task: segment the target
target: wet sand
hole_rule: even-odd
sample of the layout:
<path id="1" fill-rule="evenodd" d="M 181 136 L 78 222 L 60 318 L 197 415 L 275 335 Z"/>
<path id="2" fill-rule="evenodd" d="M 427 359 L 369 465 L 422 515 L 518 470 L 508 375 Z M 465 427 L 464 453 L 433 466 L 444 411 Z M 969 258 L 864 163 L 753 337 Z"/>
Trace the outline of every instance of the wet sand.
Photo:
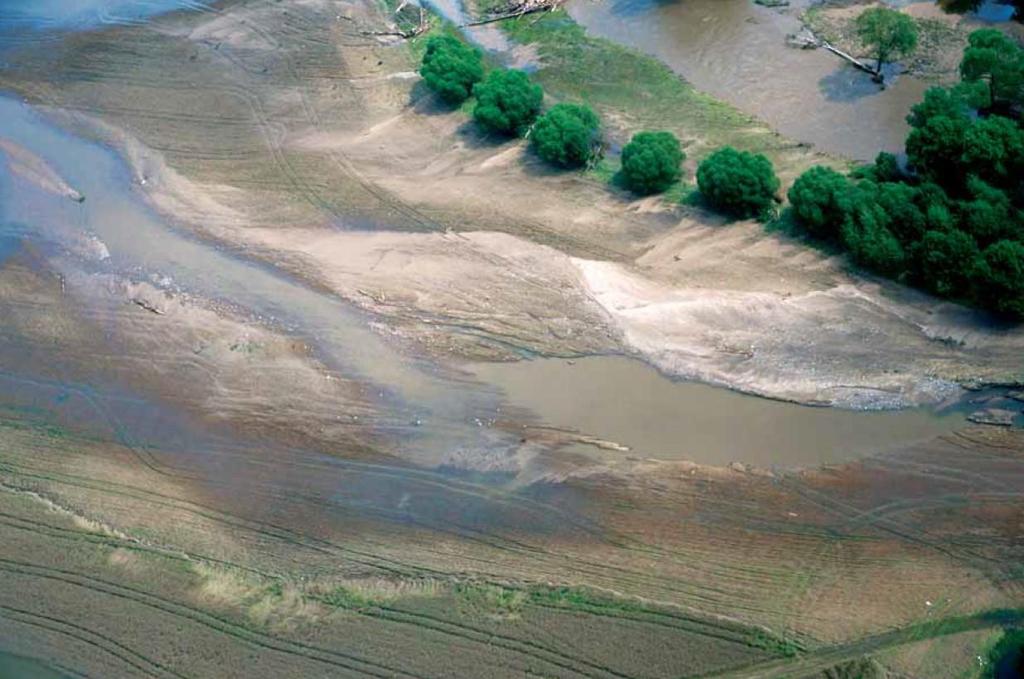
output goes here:
<path id="1" fill-rule="evenodd" d="M 146 25 L 84 34 L 30 55 L 3 79 L 37 106 L 5 101 L 5 161 L 35 171 L 0 174 L 4 224 L 0 246 L 0 540 L 10 551 L 0 559 L 0 633 L 4 651 L 58 661 L 95 676 L 457 676 L 607 678 L 812 671 L 938 633 L 910 626 L 956 616 L 981 629 L 1000 624 L 990 611 L 1020 605 L 1021 429 L 970 427 L 917 439 L 919 413 L 834 413 L 673 382 L 636 362 L 603 358 L 576 383 L 529 363 L 492 366 L 493 382 L 465 374 L 466 359 L 639 351 L 674 375 L 704 369 L 742 386 L 799 399 L 847 399 L 883 385 L 886 405 L 931 394 L 917 385 L 1016 375 L 1020 333 L 991 328 L 959 310 L 851 277 L 838 263 L 759 229 L 623 200 L 593 182 L 539 171 L 515 144 L 491 145 L 465 131 L 460 114 L 437 110 L 417 92 L 406 52 L 372 43 L 359 30 L 380 19 L 368 4 L 251 1 L 217 14 L 177 14 Z M 702 420 L 728 407 L 750 419 L 823 416 L 832 423 L 893 420 L 899 450 L 804 471 L 713 466 L 640 454 L 662 444 L 566 410 L 556 388 L 664 398 Z M 555 424 L 637 436 L 636 451 L 577 452 L 580 436 L 543 425 Z M 807 362 L 813 326 L 840 340 Z M 679 413 L 645 401 L 668 433 Z M 729 426 L 701 446 L 723 458 Z M 59 128 L 55 122 L 113 145 L 125 157 Z M 971 666 L 976 648 L 967 644 L 949 667 Z M 591 408 L 609 423 L 619 416 L 610 400 Z M 773 338 L 768 347 L 746 341 L 751 333 Z"/>

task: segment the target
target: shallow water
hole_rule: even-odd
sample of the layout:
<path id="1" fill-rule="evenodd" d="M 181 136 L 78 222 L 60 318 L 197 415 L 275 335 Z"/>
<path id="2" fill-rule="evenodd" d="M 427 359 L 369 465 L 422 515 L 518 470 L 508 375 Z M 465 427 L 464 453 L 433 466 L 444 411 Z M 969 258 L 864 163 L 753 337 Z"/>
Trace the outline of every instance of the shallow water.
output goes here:
<path id="1" fill-rule="evenodd" d="M 94 244 L 98 257 L 109 252 L 109 256 L 91 264 L 99 270 L 126 274 L 137 280 L 149 280 L 170 291 L 183 290 L 238 306 L 282 327 L 294 329 L 318 348 L 324 361 L 344 374 L 376 385 L 382 401 L 393 407 L 393 426 L 411 437 L 409 446 L 423 464 L 439 464 L 451 449 L 496 443 L 480 435 L 477 419 L 495 407 L 484 389 L 474 392 L 458 384 L 449 384 L 432 373 L 432 367 L 403 357 L 369 328 L 367 319 L 341 301 L 309 289 L 261 265 L 234 257 L 212 246 L 183 236 L 162 222 L 132 189 L 132 179 L 126 168 L 110 150 L 65 133 L 42 119 L 33 109 L 9 98 L 0 97 L 0 137 L 14 142 L 46 160 L 73 187 L 87 198 L 81 203 L 40 190 L 6 171 L 0 178 L 0 211 L 7 228 L 82 249 L 81 242 Z"/>
<path id="2" fill-rule="evenodd" d="M 158 14 L 181 9 L 198 10 L 208 9 L 208 3 L 202 0 L 0 0 L 0 24 L 4 29 L 39 30 L 57 29 L 66 30 L 80 30 L 98 26 L 136 23 Z"/>
<path id="3" fill-rule="evenodd" d="M 593 357 L 576 360 L 548 359 L 512 364 L 475 365 L 472 372 L 482 379 L 501 386 L 513 405 L 533 411 L 548 426 L 572 429 L 632 448 L 629 454 L 645 458 L 687 460 L 716 466 L 738 461 L 766 467 L 808 466 L 845 461 L 928 439 L 962 426 L 966 413 L 953 407 L 939 413 L 924 409 L 881 412 L 864 412 L 805 406 L 757 398 L 703 384 L 670 380 L 649 365 L 627 357 Z"/>
<path id="4" fill-rule="evenodd" d="M 24 657 L 0 651 L 0 679 L 64 679 L 66 675 L 40 662 Z"/>
<path id="5" fill-rule="evenodd" d="M 927 84 L 906 76 L 899 77 L 883 90 L 868 77 L 826 51 L 793 49 L 786 45 L 786 35 L 799 32 L 801 25 L 795 17 L 742 0 L 574 0 L 567 6 L 573 18 L 592 33 L 640 50 L 658 58 L 700 90 L 712 94 L 761 119 L 787 137 L 814 145 L 817 149 L 862 160 L 872 159 L 881 150 L 901 152 L 908 127 L 904 119 L 912 105 L 920 100 Z"/>
<path id="6" fill-rule="evenodd" d="M 584 359 L 573 366 L 557 361 L 536 361 L 478 367 L 478 382 L 460 380 L 432 365 L 403 356 L 369 328 L 368 319 L 339 300 L 311 290 L 262 265 L 241 259 L 168 228 L 142 201 L 126 168 L 111 151 L 55 128 L 30 107 L 8 98 L 0 98 L 0 138 L 11 140 L 46 160 L 71 186 L 87 197 L 82 204 L 41 190 L 8 173 L 0 174 L 0 207 L 9 236 L 32 235 L 80 249 L 82 241 L 96 244 L 92 268 L 154 282 L 161 288 L 195 293 L 235 305 L 310 341 L 330 367 L 371 384 L 387 411 L 380 425 L 399 438 L 408 458 L 427 466 L 442 464 L 456 455 L 462 460 L 483 459 L 488 453 L 515 446 L 509 436 L 486 425 L 505 414 L 498 389 L 507 390 L 511 404 L 527 409 L 538 420 L 632 446 L 637 454 L 723 464 L 735 460 L 766 465 L 801 465 L 846 459 L 949 430 L 963 420 L 960 416 L 938 417 L 919 410 L 880 414 L 800 407 L 695 384 L 674 382 L 640 362 L 619 358 Z"/>

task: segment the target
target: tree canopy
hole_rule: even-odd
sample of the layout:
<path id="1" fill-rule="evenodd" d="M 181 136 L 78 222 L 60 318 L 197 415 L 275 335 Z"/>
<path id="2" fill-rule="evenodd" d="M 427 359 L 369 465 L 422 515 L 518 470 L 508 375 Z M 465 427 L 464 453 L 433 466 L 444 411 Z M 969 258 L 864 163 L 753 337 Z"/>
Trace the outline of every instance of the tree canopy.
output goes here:
<path id="1" fill-rule="evenodd" d="M 1024 132 L 1016 109 L 990 106 L 988 92 L 978 90 L 989 76 L 980 74 L 979 79 L 944 88 L 931 88 L 907 118 L 912 128 L 905 144 L 910 172 L 903 172 L 891 157 L 880 157 L 874 164 L 854 171 L 848 178 L 824 167 L 812 168 L 799 177 L 789 192 L 793 222 L 811 235 L 839 242 L 858 264 L 882 274 L 916 284 L 940 296 L 968 302 L 1006 316 L 1024 318 Z M 972 35 L 970 50 L 1010 49 L 987 28 Z M 964 77 L 976 75 L 975 66 L 964 66 Z"/>
<path id="2" fill-rule="evenodd" d="M 479 50 L 463 43 L 453 36 L 447 35 L 432 36 L 428 41 L 419 72 L 426 85 L 448 103 L 454 105 L 460 104 L 468 98 L 472 92 L 473 85 L 481 80 L 484 74 L 481 54 Z"/>
<path id="3" fill-rule="evenodd" d="M 700 165 L 697 172 L 698 185 L 702 194 L 710 204 L 729 214 L 739 217 L 759 217 L 773 206 L 780 184 L 770 161 L 763 155 L 742 151 L 726 146 L 710 154 Z"/>
<path id="4" fill-rule="evenodd" d="M 539 156 L 550 163 L 567 168 L 582 167 L 592 160 L 600 150 L 600 119 L 589 107 L 575 104 L 561 103 L 554 106 L 537 120 L 531 134 L 532 145 Z"/>
<path id="5" fill-rule="evenodd" d="M 815 166 L 803 173 L 794 183 L 787 194 L 796 220 L 810 235 L 823 240 L 836 239 L 849 211 L 848 198 L 851 183 L 845 176 L 831 168 L 823 166 Z"/>
<path id="6" fill-rule="evenodd" d="M 660 131 L 638 132 L 622 150 L 622 176 L 626 186 L 637 193 L 646 195 L 663 191 L 681 178 L 681 164 L 685 157 L 678 140 L 672 133 Z"/>
<path id="7" fill-rule="evenodd" d="M 543 99 L 543 91 L 539 85 L 531 83 L 527 74 L 520 70 L 496 69 L 488 74 L 485 80 L 473 85 L 473 93 L 477 101 L 473 113 L 474 119 L 488 130 L 507 135 L 522 135 L 536 119 L 540 111 Z"/>
<path id="8" fill-rule="evenodd" d="M 1014 41 L 999 30 L 990 28 L 974 31 L 969 37 L 969 43 L 964 52 L 960 67 L 961 78 L 967 82 L 984 82 L 987 86 L 987 106 L 1010 105 L 1019 105 L 1024 102 L 1024 50 Z"/>
<path id="9" fill-rule="evenodd" d="M 882 7 L 873 7 L 858 15 L 855 24 L 858 36 L 865 46 L 871 49 L 873 56 L 877 63 L 876 70 L 881 71 L 882 65 L 911 54 L 917 46 L 917 28 L 912 18 L 898 11 Z"/>

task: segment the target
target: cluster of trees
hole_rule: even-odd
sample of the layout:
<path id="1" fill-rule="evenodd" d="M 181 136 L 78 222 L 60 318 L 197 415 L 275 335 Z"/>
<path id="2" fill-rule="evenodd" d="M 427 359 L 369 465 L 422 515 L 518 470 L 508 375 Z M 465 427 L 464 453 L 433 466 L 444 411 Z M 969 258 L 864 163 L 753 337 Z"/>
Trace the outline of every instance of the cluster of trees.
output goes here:
<path id="1" fill-rule="evenodd" d="M 912 128 L 906 142 L 907 170 L 903 170 L 892 155 L 881 153 L 874 164 L 846 176 L 826 167 L 811 168 L 796 181 L 788 193 L 795 223 L 811 236 L 843 246 L 860 265 L 877 272 L 922 287 L 938 295 L 968 302 L 1010 317 L 1024 318 L 1024 137 L 1019 112 L 1024 104 L 1024 49 L 995 29 L 983 29 L 972 34 L 961 65 L 962 82 L 951 88 L 931 88 L 907 118 Z"/>
<path id="2" fill-rule="evenodd" d="M 523 136 L 530 132 L 533 148 L 542 159 L 561 167 L 572 168 L 584 166 L 596 157 L 600 149 L 600 119 L 589 107 L 572 104 L 558 104 L 541 115 L 544 94 L 541 87 L 531 82 L 525 71 L 496 68 L 485 75 L 482 52 L 448 34 L 429 38 L 420 69 L 425 84 L 446 102 L 452 105 L 460 105 L 472 96 L 476 99 L 472 114 L 475 121 L 489 132 L 507 136 Z"/>
<path id="3" fill-rule="evenodd" d="M 490 132 L 508 136 L 523 136 L 529 133 L 534 151 L 545 161 L 563 168 L 583 167 L 599 157 L 601 150 L 601 125 L 598 115 L 586 105 L 558 103 L 542 115 L 543 89 L 531 81 L 525 72 L 512 69 L 495 69 L 486 74 L 481 51 L 449 35 L 439 35 L 428 40 L 420 71 L 426 85 L 449 105 L 460 105 L 473 96 L 476 102 L 472 114 L 475 121 Z M 678 139 L 669 132 L 640 132 L 624 147 L 622 176 L 627 187 L 641 195 L 663 191 L 680 179 L 684 156 Z"/>

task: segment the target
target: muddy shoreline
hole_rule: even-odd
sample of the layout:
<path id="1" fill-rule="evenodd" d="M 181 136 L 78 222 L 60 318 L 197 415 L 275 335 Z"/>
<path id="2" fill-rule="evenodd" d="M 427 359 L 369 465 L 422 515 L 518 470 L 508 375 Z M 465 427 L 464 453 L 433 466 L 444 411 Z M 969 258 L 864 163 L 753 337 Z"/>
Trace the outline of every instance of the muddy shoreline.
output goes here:
<path id="1" fill-rule="evenodd" d="M 590 177 L 548 172 L 521 145 L 480 138 L 462 113 L 441 109 L 417 86 L 413 52 L 363 35 L 383 20 L 375 4 L 337 0 L 237 0 L 213 12 L 165 14 L 149 23 L 71 34 L 43 47 L 18 45 L 0 83 L 30 104 L 0 100 L 3 163 L 0 178 L 0 504 L 0 573 L 0 651 L 97 676 L 366 677 L 540 676 L 574 679 L 670 679 L 686 676 L 797 676 L 864 659 L 913 672 L 935 662 L 943 679 L 970 668 L 998 626 L 1024 620 L 1021 586 L 1024 428 L 926 423 L 885 449 L 770 470 L 767 458 L 695 464 L 686 427 L 666 432 L 675 459 L 650 459 L 665 441 L 641 441 L 632 449 L 583 419 L 533 400 L 542 396 L 613 419 L 585 399 L 640 390 L 688 408 L 708 407 L 708 392 L 676 397 L 677 384 L 623 357 L 568 365 L 575 378 L 532 363 L 571 394 L 532 378 L 518 403 L 511 383 L 471 375 L 469 369 L 528 356 L 636 356 L 663 370 L 782 399 L 854 407 L 897 406 L 948 399 L 962 384 L 1019 380 L 1023 335 L 951 305 L 850 273 L 843 263 L 750 223 L 725 224 L 696 209 L 621 196 Z M 716 131 L 766 146 L 788 178 L 817 157 L 779 141 L 760 123 L 737 116 Z M 745 399 L 754 413 L 826 413 L 852 426 L 906 413 L 850 413 Z M 695 154 L 708 144 L 698 123 L 678 123 Z M 611 374 L 616 360 L 622 385 L 587 381 Z M 620 115 L 612 132 L 627 135 L 631 121 Z"/>

